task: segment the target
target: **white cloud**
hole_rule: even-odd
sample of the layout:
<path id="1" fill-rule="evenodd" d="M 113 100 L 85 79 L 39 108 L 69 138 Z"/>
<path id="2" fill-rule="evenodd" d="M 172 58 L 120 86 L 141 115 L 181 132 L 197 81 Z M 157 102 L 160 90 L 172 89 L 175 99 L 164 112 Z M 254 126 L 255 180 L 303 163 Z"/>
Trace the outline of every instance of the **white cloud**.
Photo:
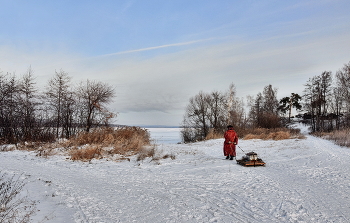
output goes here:
<path id="1" fill-rule="evenodd" d="M 330 70 L 334 72 L 350 60 L 348 52 L 350 48 L 349 34 L 343 34 L 335 36 L 323 36 L 317 37 L 318 33 L 310 32 L 300 33 L 300 34 L 280 36 L 257 41 L 234 40 L 216 41 L 204 41 L 206 44 L 199 44 L 195 41 L 177 44 L 171 44 L 129 51 L 92 58 L 85 58 L 68 53 L 42 52 L 23 52 L 6 47 L 1 47 L 0 54 L 0 69 L 5 72 L 14 72 L 21 75 L 31 65 L 40 82 L 45 83 L 54 74 L 55 70 L 63 69 L 71 75 L 75 81 L 90 79 L 96 79 L 110 84 L 116 87 L 117 96 L 112 108 L 120 113 L 118 121 L 123 124 L 169 124 L 176 125 L 180 123 L 189 98 L 196 94 L 201 90 L 208 92 L 215 90 L 225 91 L 232 81 L 236 86 L 239 96 L 253 95 L 262 90 L 264 86 L 271 84 L 279 89 L 279 97 L 287 96 L 292 92 L 301 93 L 308 78 L 321 73 L 325 70 Z M 149 51 L 154 51 L 176 46 L 182 46 L 179 51 L 174 50 L 170 52 L 149 57 L 145 55 Z"/>

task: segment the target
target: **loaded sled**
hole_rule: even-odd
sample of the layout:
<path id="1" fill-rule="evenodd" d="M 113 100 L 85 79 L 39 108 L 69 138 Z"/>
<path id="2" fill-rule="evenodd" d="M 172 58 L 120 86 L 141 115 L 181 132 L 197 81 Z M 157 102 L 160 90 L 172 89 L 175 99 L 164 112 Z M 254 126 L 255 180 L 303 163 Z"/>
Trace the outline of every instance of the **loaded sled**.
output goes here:
<path id="1" fill-rule="evenodd" d="M 237 163 L 243 166 L 265 166 L 265 162 L 261 159 L 258 157 L 257 153 L 253 152 L 248 152 L 250 153 L 246 153 L 245 156 L 243 156 L 241 160 L 237 160 Z"/>

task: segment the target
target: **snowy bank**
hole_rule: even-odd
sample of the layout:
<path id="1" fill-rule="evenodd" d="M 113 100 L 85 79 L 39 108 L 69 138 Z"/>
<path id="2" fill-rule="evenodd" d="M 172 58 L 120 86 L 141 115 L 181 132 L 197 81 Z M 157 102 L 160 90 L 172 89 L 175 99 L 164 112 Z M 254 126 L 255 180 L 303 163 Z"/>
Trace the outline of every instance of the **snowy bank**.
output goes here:
<path id="1" fill-rule="evenodd" d="M 350 222 L 350 166 L 347 160 L 350 154 L 350 149 L 337 146 L 331 142 L 308 135 L 306 139 L 295 139 L 276 141 L 250 140 L 240 140 L 239 145 L 246 152 L 255 151 L 267 163 L 266 167 L 245 167 L 238 165 L 233 161 L 225 160 L 222 151 L 223 139 L 213 140 L 190 144 L 160 144 L 157 149 L 176 155 L 176 160 L 165 159 L 156 164 L 147 160 L 136 162 L 136 158 L 132 157 L 131 161 L 115 162 L 104 160 L 93 160 L 92 163 L 74 162 L 61 156 L 45 158 L 36 157 L 33 152 L 13 151 L 0 153 L 0 170 L 9 174 L 21 175 L 27 182 L 26 189 L 31 199 L 39 201 L 38 207 L 39 211 L 33 217 L 33 223 L 49 218 L 44 222 Z M 238 157 L 245 154 L 237 148 Z"/>

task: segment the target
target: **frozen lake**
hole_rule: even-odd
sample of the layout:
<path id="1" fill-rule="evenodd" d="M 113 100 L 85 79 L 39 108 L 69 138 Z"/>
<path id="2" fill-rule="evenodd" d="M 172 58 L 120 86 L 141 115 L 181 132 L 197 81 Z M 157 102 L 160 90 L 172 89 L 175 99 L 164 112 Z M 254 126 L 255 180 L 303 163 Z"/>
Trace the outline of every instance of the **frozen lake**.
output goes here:
<path id="1" fill-rule="evenodd" d="M 154 139 L 156 144 L 176 144 L 180 142 L 181 142 L 181 136 L 180 134 L 181 128 L 146 128 L 150 133 L 152 139 Z"/>

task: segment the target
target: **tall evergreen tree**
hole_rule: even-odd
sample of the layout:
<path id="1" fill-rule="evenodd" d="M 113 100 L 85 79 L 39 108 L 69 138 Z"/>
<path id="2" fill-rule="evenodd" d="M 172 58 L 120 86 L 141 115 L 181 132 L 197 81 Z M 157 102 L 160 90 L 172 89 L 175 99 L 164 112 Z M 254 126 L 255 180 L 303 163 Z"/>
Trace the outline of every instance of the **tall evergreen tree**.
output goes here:
<path id="1" fill-rule="evenodd" d="M 278 108 L 281 112 L 286 113 L 288 110 L 288 122 L 292 121 L 291 120 L 291 116 L 292 108 L 297 108 L 295 109 L 300 110 L 302 107 L 302 105 L 298 102 L 301 101 L 301 96 L 297 94 L 293 93 L 292 92 L 290 97 L 285 97 L 280 100 L 280 105 Z"/>

